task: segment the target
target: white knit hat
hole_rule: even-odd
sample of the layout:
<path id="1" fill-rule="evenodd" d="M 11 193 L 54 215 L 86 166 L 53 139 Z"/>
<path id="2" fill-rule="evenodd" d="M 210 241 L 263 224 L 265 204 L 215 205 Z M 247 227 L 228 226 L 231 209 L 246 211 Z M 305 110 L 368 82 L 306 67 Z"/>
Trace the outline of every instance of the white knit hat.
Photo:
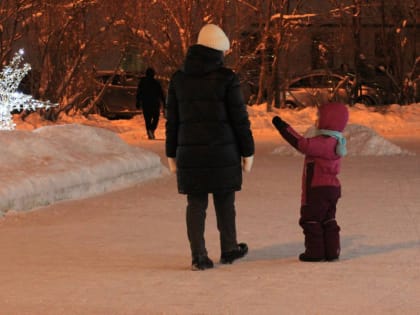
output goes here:
<path id="1" fill-rule="evenodd" d="M 201 45 L 217 50 L 221 51 L 225 51 L 229 50 L 230 46 L 229 39 L 221 28 L 216 25 L 212 24 L 208 24 L 203 26 L 199 33 L 198 38 L 197 44 Z"/>

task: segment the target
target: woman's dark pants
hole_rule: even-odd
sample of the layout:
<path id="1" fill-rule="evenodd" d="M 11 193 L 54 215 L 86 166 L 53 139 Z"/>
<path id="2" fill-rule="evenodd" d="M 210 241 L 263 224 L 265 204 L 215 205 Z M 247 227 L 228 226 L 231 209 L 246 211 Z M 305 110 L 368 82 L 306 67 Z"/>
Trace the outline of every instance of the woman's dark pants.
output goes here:
<path id="1" fill-rule="evenodd" d="M 196 257 L 202 255 L 207 255 L 207 251 L 204 238 L 205 226 L 206 212 L 208 205 L 208 193 L 203 193 L 201 194 L 188 194 L 187 197 L 188 204 L 187 205 L 186 218 L 188 239 L 189 239 L 191 249 L 192 257 Z M 219 231 L 221 251 L 223 252 L 233 250 L 237 248 L 236 229 L 236 224 L 235 219 L 236 215 L 235 206 L 235 192 L 213 193 L 213 200 L 216 213 L 217 225 Z"/>

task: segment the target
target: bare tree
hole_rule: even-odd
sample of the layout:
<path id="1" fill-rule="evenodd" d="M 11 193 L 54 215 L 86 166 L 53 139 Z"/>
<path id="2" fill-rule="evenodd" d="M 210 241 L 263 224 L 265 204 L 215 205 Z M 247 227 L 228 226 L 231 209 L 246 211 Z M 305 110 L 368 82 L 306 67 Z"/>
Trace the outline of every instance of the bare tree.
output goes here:
<path id="1" fill-rule="evenodd" d="M 33 8 L 32 16 L 27 20 L 31 26 L 26 40 L 29 44 L 34 55 L 32 59 L 33 68 L 39 69 L 39 81 L 34 94 L 42 99 L 49 99 L 60 104 L 59 106 L 44 114 L 46 118 L 54 120 L 60 112 L 73 110 L 80 111 L 88 102 L 91 91 L 92 66 L 94 58 L 104 49 L 103 38 L 118 20 L 118 16 L 109 14 L 112 1 L 107 1 L 100 4 L 93 0 L 84 0 L 78 1 L 69 0 L 60 2 L 44 1 L 37 1 Z"/>
<path id="2" fill-rule="evenodd" d="M 162 0 L 146 1 L 128 0 L 116 2 L 112 0 L 1 0 L 0 5 L 0 62 L 4 64 L 20 43 L 24 43 L 32 55 L 25 56 L 33 67 L 33 96 L 57 102 L 61 105 L 44 115 L 50 119 L 55 119 L 60 112 L 80 112 L 85 114 L 94 112 L 102 94 L 95 90 L 92 78 L 101 56 L 109 59 L 110 52 L 117 52 L 114 69 L 129 68 L 130 62 L 137 65 L 135 70 L 142 70 L 147 65 L 155 66 L 159 75 L 168 78 L 182 63 L 189 46 L 195 43 L 199 31 L 204 23 L 214 23 L 223 27 L 231 41 L 231 48 L 226 57 L 226 63 L 238 72 L 248 94 L 255 93 L 254 103 L 267 102 L 267 110 L 280 106 L 283 99 L 280 87 L 296 69 L 290 63 L 290 57 L 301 54 L 304 44 L 307 58 L 308 43 L 318 28 L 326 54 L 334 53 L 341 62 L 357 57 L 369 36 L 365 29 L 365 21 L 379 17 L 381 26 L 379 45 L 384 53 L 381 62 L 401 80 L 405 72 L 416 60 L 418 5 L 416 0 L 403 2 L 379 0 L 330 0 L 321 6 L 318 1 L 288 0 L 238 0 L 234 1 L 218 0 L 201 1 L 197 0 Z M 322 24 L 337 24 L 341 31 L 325 36 Z M 331 67 L 336 65 L 325 60 L 314 67 Z"/>
<path id="3" fill-rule="evenodd" d="M 26 22 L 27 17 L 32 13 L 32 1 L 26 0 L 2 0 L 0 3 L 0 65 L 6 64 L 13 54 L 14 46 L 17 41 L 21 39 L 25 30 Z"/>
<path id="4" fill-rule="evenodd" d="M 230 12 L 226 9 L 231 6 L 223 0 L 200 1 L 194 0 L 179 1 L 175 0 L 158 0 L 149 2 L 140 2 L 136 1 L 128 2 L 130 7 L 136 9 L 125 10 L 125 21 L 133 42 L 136 42 L 138 49 L 142 52 L 142 56 L 148 64 L 156 65 L 160 72 L 168 74 L 172 72 L 181 65 L 189 46 L 195 43 L 199 29 L 206 23 L 214 23 L 220 25 L 227 30 L 231 29 L 224 16 Z"/>

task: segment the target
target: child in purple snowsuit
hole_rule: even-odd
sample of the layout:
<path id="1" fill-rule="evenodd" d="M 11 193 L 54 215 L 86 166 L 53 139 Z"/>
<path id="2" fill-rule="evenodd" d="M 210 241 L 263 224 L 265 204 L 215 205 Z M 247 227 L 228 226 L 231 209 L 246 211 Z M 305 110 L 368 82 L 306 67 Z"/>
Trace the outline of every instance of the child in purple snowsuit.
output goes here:
<path id="1" fill-rule="evenodd" d="M 299 134 L 278 116 L 273 118 L 273 123 L 283 138 L 297 150 L 305 155 L 302 183 L 301 210 L 299 224 L 303 229 L 305 237 L 305 252 L 298 257 L 302 261 L 332 261 L 338 259 L 340 254 L 340 238 L 339 233 L 340 229 L 335 218 L 337 202 L 341 195 L 341 185 L 337 177 L 340 170 L 341 157 L 346 154 L 345 141 L 342 133 L 348 121 L 349 114 L 346 105 L 339 103 L 329 103 L 321 105 L 318 109 L 318 120 L 316 124 L 316 135 L 310 138 L 306 138 Z"/>

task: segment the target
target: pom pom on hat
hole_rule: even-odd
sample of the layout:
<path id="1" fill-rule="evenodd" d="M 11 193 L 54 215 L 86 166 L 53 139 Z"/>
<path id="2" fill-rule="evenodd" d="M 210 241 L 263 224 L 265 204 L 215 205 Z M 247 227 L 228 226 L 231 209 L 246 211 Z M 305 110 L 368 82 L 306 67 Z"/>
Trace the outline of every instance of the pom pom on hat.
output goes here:
<path id="1" fill-rule="evenodd" d="M 216 25 L 212 24 L 208 24 L 203 26 L 199 33 L 198 37 L 197 44 L 205 46 L 216 50 L 223 51 L 223 52 L 229 50 L 230 46 L 230 43 L 228 38 L 222 29 Z"/>

